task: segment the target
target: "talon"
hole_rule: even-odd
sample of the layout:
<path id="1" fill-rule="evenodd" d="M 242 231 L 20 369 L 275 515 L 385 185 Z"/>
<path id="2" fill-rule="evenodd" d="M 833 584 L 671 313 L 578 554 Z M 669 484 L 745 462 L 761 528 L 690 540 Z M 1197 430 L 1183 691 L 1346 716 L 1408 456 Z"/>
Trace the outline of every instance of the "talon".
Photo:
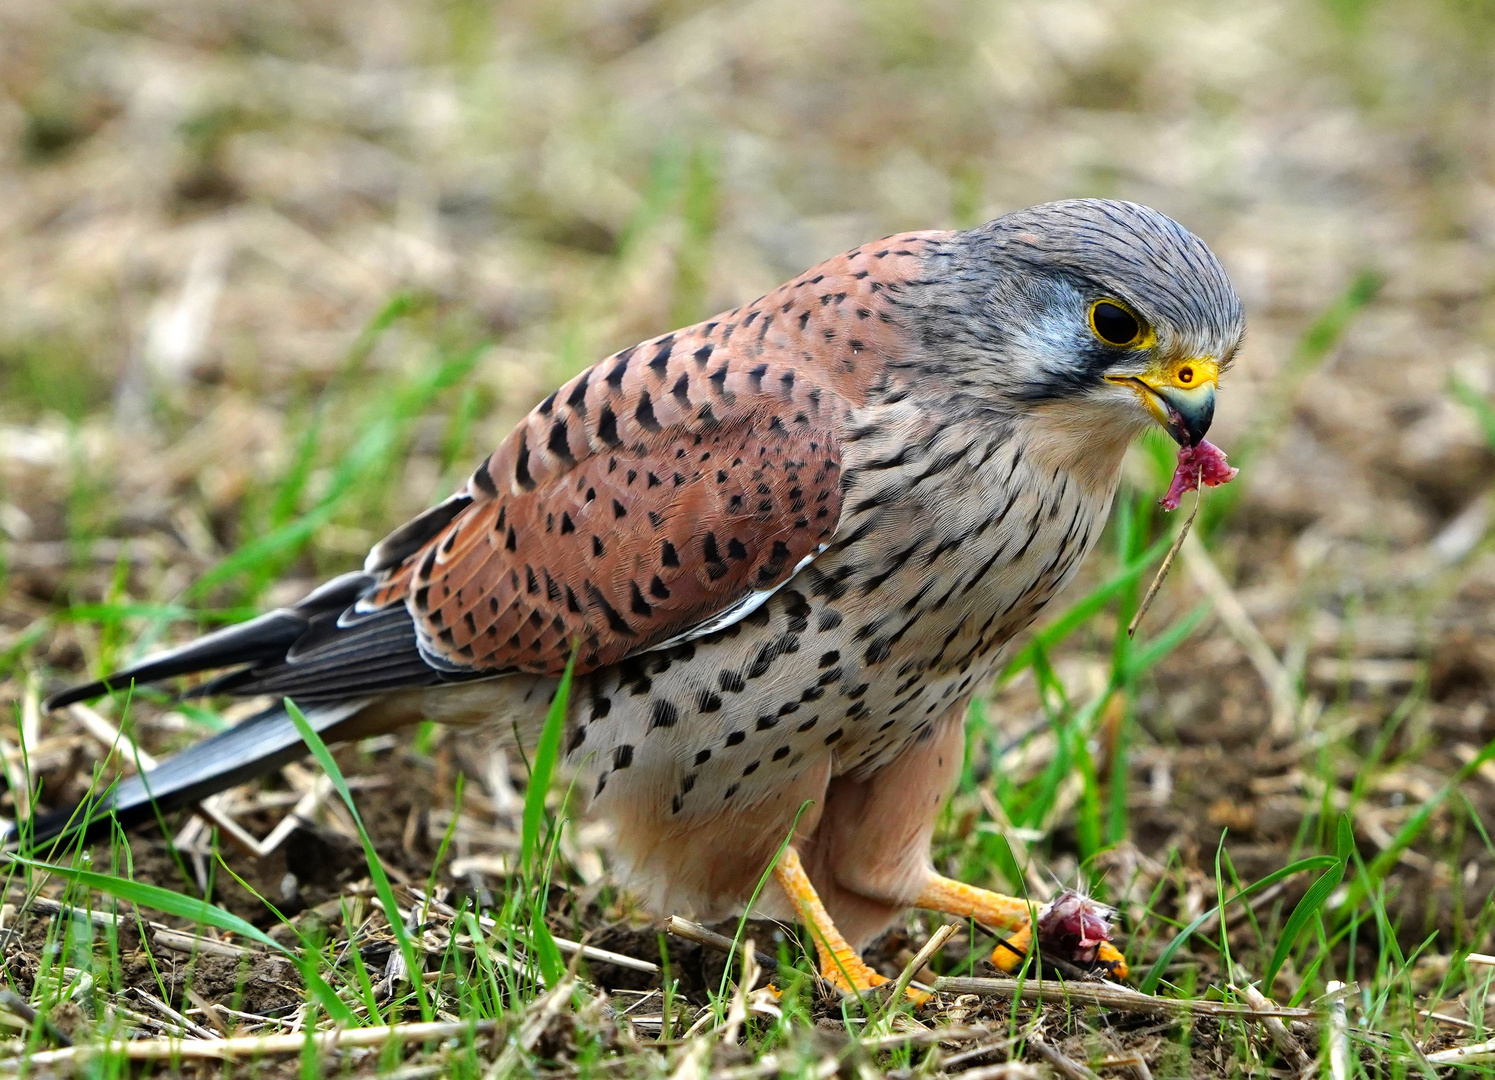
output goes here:
<path id="1" fill-rule="evenodd" d="M 840 967 L 821 972 L 822 978 L 833 985 L 843 994 L 859 996 L 877 988 L 890 985 L 894 981 L 874 971 L 857 957 L 853 963 L 847 963 L 842 957 L 842 964 L 851 978 L 850 986 Z M 933 994 L 916 988 L 911 985 L 905 989 L 904 997 L 917 1007 L 931 1000 Z"/>
<path id="2" fill-rule="evenodd" d="M 887 984 L 890 980 L 874 971 L 859 959 L 852 957 L 849 962 L 844 957 L 841 964 L 821 971 L 821 977 L 844 994 L 859 995 L 877 987 Z"/>

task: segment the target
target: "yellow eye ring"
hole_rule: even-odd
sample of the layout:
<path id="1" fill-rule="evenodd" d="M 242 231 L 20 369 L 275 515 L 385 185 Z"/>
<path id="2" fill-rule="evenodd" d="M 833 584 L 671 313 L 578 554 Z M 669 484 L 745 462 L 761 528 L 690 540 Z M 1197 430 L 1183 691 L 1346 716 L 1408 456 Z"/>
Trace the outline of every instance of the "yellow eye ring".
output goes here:
<path id="1" fill-rule="evenodd" d="M 1152 341 L 1151 328 L 1127 306 L 1114 299 L 1102 298 L 1092 302 L 1089 309 L 1089 325 L 1092 332 L 1098 339 L 1110 346 L 1124 348 L 1137 348 Z"/>

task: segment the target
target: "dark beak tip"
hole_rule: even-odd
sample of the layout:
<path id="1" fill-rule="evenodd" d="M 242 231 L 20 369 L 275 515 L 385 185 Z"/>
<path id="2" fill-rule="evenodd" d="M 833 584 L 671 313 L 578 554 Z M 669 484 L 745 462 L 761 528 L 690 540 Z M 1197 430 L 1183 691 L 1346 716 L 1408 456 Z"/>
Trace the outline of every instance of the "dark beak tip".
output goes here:
<path id="1" fill-rule="evenodd" d="M 1207 420 L 1202 424 L 1195 422 L 1195 418 L 1187 417 L 1174 408 L 1169 407 L 1169 421 L 1166 427 L 1168 434 L 1182 447 L 1194 447 L 1203 441 L 1209 425 Z"/>
<path id="2" fill-rule="evenodd" d="M 1169 420 L 1168 431 L 1181 446 L 1190 447 L 1196 446 L 1203 441 L 1212 424 L 1214 413 L 1214 403 L 1212 399 L 1199 411 L 1183 411 L 1171 402 L 1168 403 Z"/>

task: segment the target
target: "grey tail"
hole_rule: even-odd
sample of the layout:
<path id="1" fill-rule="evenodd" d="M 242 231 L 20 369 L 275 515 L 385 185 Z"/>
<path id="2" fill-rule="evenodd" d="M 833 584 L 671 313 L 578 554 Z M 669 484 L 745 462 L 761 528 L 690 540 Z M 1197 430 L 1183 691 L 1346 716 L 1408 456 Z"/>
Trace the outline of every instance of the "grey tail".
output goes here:
<path id="1" fill-rule="evenodd" d="M 305 754 L 305 744 L 284 703 L 269 708 L 169 758 L 145 774 L 125 778 L 105 792 L 73 808 L 33 818 L 26 829 L 30 847 L 60 837 L 94 837 L 107 829 L 111 820 L 127 828 L 152 820 L 156 815 L 196 803 L 220 791 L 256 777 Z M 367 704 L 367 698 L 307 705 L 304 714 L 310 726 L 325 738 L 336 739 L 335 728 L 358 713 Z M 4 838 L 5 847 L 13 847 L 22 837 L 17 825 L 8 825 Z"/>

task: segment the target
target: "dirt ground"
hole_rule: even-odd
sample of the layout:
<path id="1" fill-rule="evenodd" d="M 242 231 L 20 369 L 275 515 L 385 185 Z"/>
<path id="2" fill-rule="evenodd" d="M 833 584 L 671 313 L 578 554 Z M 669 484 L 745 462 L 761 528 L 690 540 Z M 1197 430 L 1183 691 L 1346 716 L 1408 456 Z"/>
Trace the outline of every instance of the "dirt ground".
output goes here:
<path id="1" fill-rule="evenodd" d="M 1324 946 L 1322 968 L 1284 967 L 1275 995 L 1317 997 L 1326 978 L 1377 985 L 1394 939 L 1406 958 L 1398 1020 L 1429 1054 L 1482 1029 L 1484 991 L 1442 981 L 1466 952 L 1493 952 L 1495 765 L 1468 766 L 1495 738 L 1495 552 L 1487 538 L 1495 477 L 1495 9 L 1477 0 L 1006 0 L 1000 3 L 375 0 L 371 3 L 200 0 L 0 1 L 0 666 L 9 816 L 28 771 L 48 809 L 83 795 L 121 713 L 40 715 L 39 696 L 161 645 L 302 594 L 454 485 L 536 400 L 579 367 L 640 338 L 753 298 L 805 266 L 867 238 L 909 228 L 965 226 L 1030 203 L 1080 194 L 1135 199 L 1168 212 L 1204 237 L 1229 270 L 1248 308 L 1249 340 L 1224 385 L 1213 437 L 1244 470 L 1202 529 L 1208 555 L 1182 559 L 1147 622 L 1159 630 L 1203 603 L 1202 621 L 1090 735 L 1099 762 L 1124 743 L 1125 835 L 1090 858 L 1077 787 L 1014 834 L 1046 873 L 1071 880 L 1082 862 L 1136 936 L 1134 966 L 1150 963 L 1173 931 L 1214 904 L 1220 845 L 1244 884 L 1333 845 L 1333 819 L 1347 812 L 1360 864 L 1375 868 L 1382 924 Z M 338 752 L 395 885 L 491 903 L 511 879 L 524 771 L 427 730 Z M 964 785 L 941 826 L 937 856 L 1001 883 L 987 847 L 1006 805 L 981 792 L 998 773 L 1027 783 L 1054 758 L 1043 694 L 1030 671 L 993 691 Z M 230 868 L 287 916 L 348 937 L 348 902 L 369 906 L 367 867 L 348 815 L 328 800 L 264 858 L 220 840 Z M 1259 1067 L 1227 1021 L 1166 1018 L 1038 1010 L 1035 1022 L 1063 1052 L 1093 1063 L 1138 1052 L 1157 1075 L 1222 1075 Z M 589 825 L 568 832 L 549 920 L 558 935 L 657 962 L 659 935 L 607 881 L 604 834 Z M 138 928 L 121 924 L 124 982 L 195 993 L 271 1020 L 293 1015 L 305 999 L 298 977 L 281 961 L 175 953 L 147 980 Z M 278 924 L 264 903 L 212 865 L 209 830 L 184 815 L 169 821 L 181 861 L 155 830 L 129 840 L 135 878 L 189 893 L 211 877 L 215 901 L 268 932 Z M 1116 614 L 1108 606 L 1050 657 L 1059 681 L 1080 702 L 1104 686 Z M 56 920 L 12 894 L 5 917 L 7 986 L 27 1001 Z M 146 695 L 129 717 L 142 749 L 160 755 L 201 735 L 220 715 Z M 314 781 L 293 769 L 233 796 L 223 813 L 264 838 Z M 722 956 L 676 940 L 681 993 L 699 1006 L 721 978 Z M 876 966 L 896 976 L 931 928 L 915 918 L 875 950 Z M 1195 991 L 1230 982 L 1217 947 L 1183 950 Z M 1004 1024 L 1006 1004 L 940 1002 L 947 1022 Z M 1251 919 L 1229 915 L 1230 940 L 1259 971 L 1266 950 Z M 1255 913 L 1277 927 L 1313 877 L 1293 877 Z M 598 962 L 596 983 L 617 991 L 649 989 L 651 976 Z M 1115 573 L 1114 543 L 1095 559 L 1062 607 Z M 1157 470 L 1140 449 L 1127 470 L 1129 491 L 1156 494 Z M 394 949 L 387 930 L 362 941 L 365 964 L 383 972 Z M 440 864 L 458 772 L 468 776 L 460 815 Z M 954 972 L 972 945 L 957 936 L 937 969 Z M 1367 1070 L 1388 1069 L 1371 1039 L 1359 1048 Z M 772 951 L 788 930 L 760 925 L 755 940 Z M 1007 1060 L 1005 1050 L 961 1059 L 962 1070 Z M 1385 1019 L 1369 991 L 1351 1015 Z M 619 1047 L 644 1036 L 610 1019 Z M 1433 1026 L 1418 1007 L 1472 1024 Z"/>

